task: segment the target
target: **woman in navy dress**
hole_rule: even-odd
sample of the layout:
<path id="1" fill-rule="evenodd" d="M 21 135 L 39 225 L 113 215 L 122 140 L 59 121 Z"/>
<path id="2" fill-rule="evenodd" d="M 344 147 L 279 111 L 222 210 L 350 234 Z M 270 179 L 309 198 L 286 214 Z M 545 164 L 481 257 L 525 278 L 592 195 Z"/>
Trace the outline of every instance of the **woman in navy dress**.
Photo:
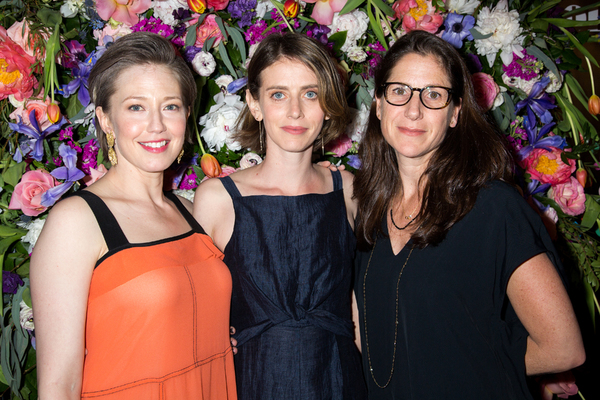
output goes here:
<path id="1" fill-rule="evenodd" d="M 233 286 L 231 323 L 237 329 L 238 353 L 235 359 L 239 399 L 366 399 L 359 354 L 355 344 L 352 317 L 351 269 L 355 245 L 353 229 L 356 208 L 352 200 L 352 175 L 345 171 L 332 171 L 312 164 L 313 150 L 321 151 L 324 145 L 344 131 L 347 121 L 347 107 L 342 83 L 334 62 L 318 42 L 299 34 L 273 34 L 262 41 L 248 66 L 247 105 L 240 117 L 237 136 L 243 147 L 266 153 L 264 162 L 221 179 L 210 179 L 198 187 L 195 200 L 195 216 L 225 255 L 225 262 L 232 272 Z"/>

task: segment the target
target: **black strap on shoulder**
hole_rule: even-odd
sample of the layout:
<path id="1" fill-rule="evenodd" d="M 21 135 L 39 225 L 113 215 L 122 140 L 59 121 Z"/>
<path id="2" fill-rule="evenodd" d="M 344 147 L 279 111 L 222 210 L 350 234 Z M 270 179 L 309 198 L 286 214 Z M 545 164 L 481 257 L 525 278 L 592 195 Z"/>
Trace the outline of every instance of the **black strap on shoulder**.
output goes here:
<path id="1" fill-rule="evenodd" d="M 343 180 L 341 174 L 342 173 L 338 170 L 334 171 L 331 171 L 333 180 L 333 184 L 334 188 L 332 189 L 335 191 L 343 189 Z"/>
<path id="2" fill-rule="evenodd" d="M 229 194 L 232 199 L 236 198 L 240 198 L 242 197 L 237 187 L 233 181 L 229 176 L 225 176 L 227 177 L 219 178 L 225 188 Z"/>
<path id="3" fill-rule="evenodd" d="M 80 197 L 86 201 L 93 212 L 103 235 L 109 251 L 110 251 L 121 246 L 129 244 L 129 242 L 123 232 L 116 219 L 112 213 L 101 198 L 91 192 L 83 189 L 72 194 Z"/>
<path id="4" fill-rule="evenodd" d="M 196 232 L 200 233 L 205 234 L 205 232 L 201 226 L 185 206 L 182 204 L 177 195 L 176 195 L 171 191 L 167 191 L 169 192 L 164 192 L 165 196 L 169 199 L 175 204 L 179 211 L 186 220 L 192 229 Z"/>

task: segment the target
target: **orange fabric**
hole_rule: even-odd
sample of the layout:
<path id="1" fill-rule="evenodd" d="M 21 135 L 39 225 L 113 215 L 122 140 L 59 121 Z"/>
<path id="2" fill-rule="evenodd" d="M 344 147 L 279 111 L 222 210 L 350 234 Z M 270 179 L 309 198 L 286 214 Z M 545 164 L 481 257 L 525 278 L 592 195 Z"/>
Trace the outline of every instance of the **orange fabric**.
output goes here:
<path id="1" fill-rule="evenodd" d="M 229 340 L 229 321 L 231 290 L 231 276 L 227 267 L 222 261 L 223 255 L 206 235 L 191 232 L 186 235 L 149 244 L 131 245 L 118 249 L 102 261 L 93 274 L 89 295 L 86 328 L 86 345 L 87 353 L 84 365 L 82 398 L 163 400 L 168 399 L 236 399 L 233 358 Z"/>

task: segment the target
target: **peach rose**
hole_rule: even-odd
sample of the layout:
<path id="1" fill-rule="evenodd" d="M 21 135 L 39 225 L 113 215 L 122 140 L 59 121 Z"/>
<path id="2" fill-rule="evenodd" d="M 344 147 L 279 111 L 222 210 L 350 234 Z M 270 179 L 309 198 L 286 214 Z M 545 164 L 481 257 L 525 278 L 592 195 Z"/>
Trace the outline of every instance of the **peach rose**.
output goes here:
<path id="1" fill-rule="evenodd" d="M 12 40 L 8 35 L 6 30 L 0 26 L 0 101 L 13 94 L 17 101 L 22 101 L 29 97 L 33 94 L 33 90 L 38 87 L 38 83 L 31 73 L 31 67 L 35 62 L 35 58 L 26 53 L 24 49 Z"/>
<path id="2" fill-rule="evenodd" d="M 556 202 L 564 213 L 575 216 L 582 214 L 585 210 L 586 197 L 583 188 L 576 178 L 571 176 L 567 182 L 552 186 L 548 192 L 548 196 Z"/>
<path id="3" fill-rule="evenodd" d="M 44 170 L 27 171 L 22 177 L 20 182 L 16 185 L 9 204 L 9 209 L 21 209 L 24 214 L 28 216 L 37 216 L 48 208 L 41 205 L 42 195 L 51 188 L 55 187 L 58 183 L 54 177 Z"/>
<path id="4" fill-rule="evenodd" d="M 48 118 L 47 109 L 51 101 L 52 100 L 48 97 L 45 102 L 39 99 L 33 99 L 25 102 L 23 106 L 18 107 L 10 114 L 10 118 L 18 122 L 18 117 L 22 117 L 22 122 L 29 126 L 31 126 L 29 119 L 29 115 L 32 110 L 35 110 L 35 115 L 39 126 L 42 131 L 53 124 Z"/>
<path id="5" fill-rule="evenodd" d="M 197 36 L 196 37 L 195 47 L 202 48 L 205 42 L 210 38 L 214 37 L 216 38 L 213 44 L 213 48 L 217 46 L 224 38 L 216 22 L 216 16 L 213 14 L 209 14 L 204 20 L 201 25 L 197 27 L 196 32 Z M 198 21 L 196 17 L 195 20 L 191 20 L 192 24 L 194 24 Z"/>
<path id="6" fill-rule="evenodd" d="M 478 104 L 484 111 L 490 110 L 494 104 L 495 99 L 500 91 L 499 87 L 492 77 L 484 72 L 479 72 L 472 75 L 472 82 L 474 86 L 475 97 Z"/>
<path id="7" fill-rule="evenodd" d="M 541 148 L 537 148 L 531 151 L 520 163 L 523 168 L 531 175 L 532 179 L 536 179 L 542 183 L 549 183 L 555 185 L 568 181 L 571 175 L 576 169 L 576 162 L 572 159 L 568 160 L 569 164 L 565 164 L 561 158 L 562 150 L 555 147 L 549 147 L 550 151 Z"/>
<path id="8" fill-rule="evenodd" d="M 45 57 L 45 41 L 49 39 L 49 34 L 31 34 L 29 27 L 29 23 L 25 20 L 14 23 L 7 31 L 8 36 L 17 44 L 24 49 L 26 53 L 32 57 L 34 57 L 38 60 L 43 60 Z M 40 44 L 36 50 L 35 47 L 36 42 L 40 42 Z M 35 48 L 35 54 L 33 53 Z"/>

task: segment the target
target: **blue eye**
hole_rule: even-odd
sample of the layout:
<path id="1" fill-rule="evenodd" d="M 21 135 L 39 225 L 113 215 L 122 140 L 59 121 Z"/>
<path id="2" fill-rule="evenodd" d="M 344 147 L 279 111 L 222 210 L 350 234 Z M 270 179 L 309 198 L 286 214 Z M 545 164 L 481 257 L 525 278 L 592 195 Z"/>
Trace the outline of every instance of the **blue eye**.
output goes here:
<path id="1" fill-rule="evenodd" d="M 280 100 L 284 98 L 284 94 L 280 92 L 276 92 L 272 94 L 272 98 L 277 99 L 275 100 Z"/>
<path id="2" fill-rule="evenodd" d="M 316 91 L 308 91 L 305 95 L 307 98 L 311 99 L 315 99 L 319 96 L 318 95 Z"/>
<path id="3" fill-rule="evenodd" d="M 143 108 L 139 105 L 133 105 L 129 107 L 129 110 L 134 111 L 141 111 Z"/>
<path id="4" fill-rule="evenodd" d="M 180 107 L 178 105 L 174 104 L 170 105 L 169 105 L 165 107 L 166 110 L 173 111 L 178 111 Z"/>

